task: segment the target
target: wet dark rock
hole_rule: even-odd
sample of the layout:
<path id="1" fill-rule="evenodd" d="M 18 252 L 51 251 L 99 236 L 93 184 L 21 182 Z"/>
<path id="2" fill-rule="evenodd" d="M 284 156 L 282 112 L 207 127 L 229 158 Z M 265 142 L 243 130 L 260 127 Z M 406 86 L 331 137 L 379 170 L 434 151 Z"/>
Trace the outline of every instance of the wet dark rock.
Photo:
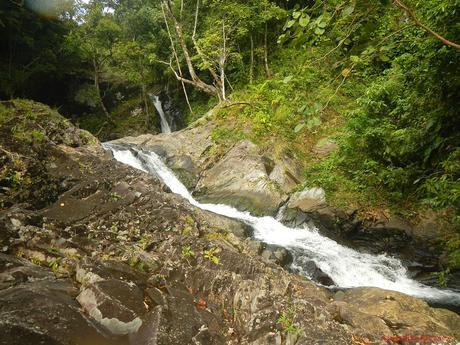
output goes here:
<path id="1" fill-rule="evenodd" d="M 408 262 L 417 262 L 427 267 L 440 267 L 438 262 L 440 254 L 437 248 L 428 243 L 420 242 L 418 239 L 411 236 L 412 227 L 408 224 L 397 217 L 386 219 L 382 219 L 375 221 L 365 221 L 358 218 L 355 212 L 345 212 L 342 210 L 330 207 L 324 204 L 314 206 L 301 209 L 297 208 L 288 208 L 284 211 L 282 222 L 287 225 L 295 227 L 307 226 L 316 228 L 324 235 L 344 245 L 360 251 L 376 254 L 387 253 L 395 255 Z"/>
<path id="2" fill-rule="evenodd" d="M 27 262 L 10 256 L 0 255 L 0 308 L 0 344 L 11 345 L 50 344 L 62 345 L 73 344 L 79 345 L 92 344 L 119 344 L 108 339 L 79 311 L 79 307 L 74 298 L 78 292 L 70 280 L 56 280 L 54 276 L 50 271 Z"/>
<path id="3" fill-rule="evenodd" d="M 295 264 L 296 266 L 300 266 L 303 272 L 306 272 L 311 279 L 319 283 L 324 286 L 334 286 L 335 282 L 325 273 L 320 269 L 314 261 L 306 257 L 299 256 L 301 257 L 297 257 Z"/>
<path id="4" fill-rule="evenodd" d="M 163 157 L 167 157 L 167 152 L 164 147 L 157 145 L 152 145 L 154 146 L 149 146 L 149 150 L 150 150 L 157 154 L 158 156 Z"/>
<path id="5" fill-rule="evenodd" d="M 260 255 L 266 260 L 270 262 L 272 262 L 279 265 L 283 267 L 287 267 L 292 263 L 293 259 L 292 254 L 286 249 L 285 248 L 273 245 L 267 245 Z"/>

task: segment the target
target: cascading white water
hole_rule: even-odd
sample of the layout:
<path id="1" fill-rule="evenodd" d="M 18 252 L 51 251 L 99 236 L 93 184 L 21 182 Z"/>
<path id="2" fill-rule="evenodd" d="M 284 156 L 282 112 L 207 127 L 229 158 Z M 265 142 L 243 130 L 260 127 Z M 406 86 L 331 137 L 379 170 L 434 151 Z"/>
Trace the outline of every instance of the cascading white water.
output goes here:
<path id="1" fill-rule="evenodd" d="M 460 306 L 460 294 L 449 290 L 442 290 L 427 286 L 409 278 L 407 270 L 398 259 L 385 255 L 375 255 L 357 252 L 321 235 L 316 228 L 290 228 L 271 217 L 255 217 L 247 212 L 241 212 L 230 206 L 218 204 L 203 204 L 196 201 L 187 189 L 155 153 L 136 150 L 136 155 L 129 148 L 113 145 L 108 143 L 103 146 L 112 151 L 118 161 L 158 176 L 173 192 L 180 195 L 186 199 L 193 205 L 204 210 L 242 221 L 254 228 L 254 237 L 266 243 L 284 247 L 291 251 L 294 257 L 293 268 L 308 277 L 308 272 L 302 268 L 302 263 L 307 258 L 312 261 L 340 287 L 358 287 L 362 286 L 375 287 L 402 292 L 407 294 L 434 302 Z"/>
<path id="2" fill-rule="evenodd" d="M 160 117 L 160 121 L 161 129 L 162 133 L 171 133 L 171 129 L 166 117 L 166 116 L 163 110 L 161 100 L 160 102 L 159 96 L 155 95 L 150 95 L 152 101 Z"/>

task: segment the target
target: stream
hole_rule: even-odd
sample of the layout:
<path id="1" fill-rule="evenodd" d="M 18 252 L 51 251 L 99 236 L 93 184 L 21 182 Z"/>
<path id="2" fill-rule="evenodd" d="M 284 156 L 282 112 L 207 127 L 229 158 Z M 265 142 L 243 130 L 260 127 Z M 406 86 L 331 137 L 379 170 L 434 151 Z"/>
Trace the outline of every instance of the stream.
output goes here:
<path id="1" fill-rule="evenodd" d="M 309 260 L 313 260 L 317 266 L 335 282 L 336 286 L 341 288 L 364 287 L 376 287 L 384 289 L 398 291 L 412 296 L 424 299 L 435 304 L 460 306 L 460 293 L 424 285 L 411 278 L 407 269 L 400 260 L 386 254 L 376 255 L 360 252 L 339 244 L 333 240 L 321 235 L 316 228 L 311 227 L 297 228 L 290 228 L 284 225 L 273 217 L 256 217 L 247 212 L 242 212 L 230 206 L 219 204 L 208 204 L 198 202 L 165 164 L 159 156 L 152 152 L 135 148 L 106 143 L 102 145 L 107 150 L 111 150 L 116 160 L 158 177 L 169 187 L 172 192 L 178 194 L 198 208 L 241 221 L 252 227 L 254 231 L 254 238 L 267 244 L 281 246 L 292 252 L 293 258 L 292 269 L 305 276 L 310 277 L 308 270 L 304 267 L 303 263 Z"/>

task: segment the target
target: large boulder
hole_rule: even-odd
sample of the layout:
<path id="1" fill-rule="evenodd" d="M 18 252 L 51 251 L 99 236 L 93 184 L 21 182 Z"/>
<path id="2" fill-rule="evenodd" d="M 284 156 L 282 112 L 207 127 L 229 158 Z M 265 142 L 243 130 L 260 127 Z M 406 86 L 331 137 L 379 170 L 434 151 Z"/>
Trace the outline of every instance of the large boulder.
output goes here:
<path id="1" fill-rule="evenodd" d="M 391 336 L 425 336 L 450 338 L 452 342 L 460 336 L 460 317 L 453 312 L 447 310 L 431 308 L 426 302 L 401 293 L 374 288 L 356 288 L 348 290 L 340 295 L 333 304 L 336 308 L 336 316 L 340 322 L 357 326 L 368 336 L 384 338 Z"/>
<path id="2" fill-rule="evenodd" d="M 164 158 L 169 167 L 173 169 L 178 176 L 188 188 L 193 189 L 197 183 L 199 178 L 200 172 L 205 169 L 210 164 L 208 152 L 213 144 L 211 133 L 215 126 L 211 122 L 207 122 L 202 125 L 167 134 L 152 135 L 148 134 L 135 137 L 127 137 L 115 140 L 111 143 L 123 145 L 131 145 L 152 151 Z"/>
<path id="3" fill-rule="evenodd" d="M 270 179 L 270 174 L 273 170 L 266 161 L 263 156 L 260 155 L 258 147 L 249 141 L 241 141 L 236 145 L 217 163 L 211 168 L 203 173 L 201 178 L 196 188 L 195 194 L 201 201 L 232 205 L 241 210 L 247 210 L 255 214 L 273 214 L 277 211 L 279 207 L 287 198 L 276 183 Z"/>

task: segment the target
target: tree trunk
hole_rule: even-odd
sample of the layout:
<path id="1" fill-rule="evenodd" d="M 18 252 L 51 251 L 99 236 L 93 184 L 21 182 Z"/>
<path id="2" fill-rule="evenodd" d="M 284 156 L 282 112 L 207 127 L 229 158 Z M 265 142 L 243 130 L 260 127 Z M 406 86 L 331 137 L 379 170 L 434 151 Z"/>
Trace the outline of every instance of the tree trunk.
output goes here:
<path id="1" fill-rule="evenodd" d="M 93 56 L 94 79 L 94 84 L 96 91 L 99 104 L 105 115 L 108 121 L 113 125 L 113 121 L 103 101 L 100 88 L 99 75 L 98 65 L 95 56 Z"/>
<path id="2" fill-rule="evenodd" d="M 162 11 L 165 23 L 173 52 L 173 54 L 175 58 L 177 67 L 179 72 L 179 76 L 182 77 L 182 72 L 175 45 L 173 40 L 171 34 L 165 13 L 162 4 Z M 193 114 L 193 110 L 190 103 L 184 81 L 181 81 L 181 83 L 186 101 L 187 104 L 191 113 L 192 114 Z"/>
<path id="3" fill-rule="evenodd" d="M 222 25 L 222 32 L 223 46 L 219 62 L 220 68 L 220 81 L 221 95 L 221 99 L 222 101 L 226 101 L 225 77 L 225 73 L 226 53 L 226 41 L 225 24 L 223 20 Z"/>
<path id="4" fill-rule="evenodd" d="M 190 75 L 191 79 L 194 81 L 199 79 L 194 68 L 188 49 L 186 45 L 181 24 L 178 22 L 173 13 L 170 7 L 170 0 L 168 0 L 167 3 L 165 1 L 165 6 L 170 17 L 173 21 L 176 34 L 180 45 L 183 52 L 184 56 Z"/>
<path id="5" fill-rule="evenodd" d="M 146 126 L 149 130 L 152 126 L 150 125 L 152 125 L 151 121 L 149 108 L 146 87 L 145 83 L 142 83 L 141 89 L 142 97 L 144 105 L 146 118 Z"/>
<path id="6" fill-rule="evenodd" d="M 268 24 L 266 21 L 265 25 L 264 42 L 264 61 L 266 74 L 267 78 L 272 78 L 271 73 L 268 62 L 268 37 L 267 39 L 268 33 Z"/>
<path id="7" fill-rule="evenodd" d="M 185 40 L 181 24 L 178 22 L 173 13 L 170 6 L 172 1 L 166 0 L 163 3 L 163 10 L 165 7 L 167 11 L 174 24 L 176 35 L 180 45 L 187 65 L 191 80 L 186 79 L 179 75 L 173 70 L 175 74 L 177 79 L 182 82 L 192 85 L 198 89 L 212 96 L 220 98 L 220 93 L 219 89 L 202 81 L 197 75 L 192 62 Z M 169 28 L 167 21 L 166 16 L 163 12 L 165 19 L 164 17 L 167 27 Z M 171 42 L 172 40 L 171 34 L 168 28 L 168 33 L 170 36 Z"/>
<path id="8" fill-rule="evenodd" d="M 253 84 L 254 74 L 254 43 L 252 35 L 250 35 L 251 51 L 250 62 L 249 79 L 249 84 Z"/>

